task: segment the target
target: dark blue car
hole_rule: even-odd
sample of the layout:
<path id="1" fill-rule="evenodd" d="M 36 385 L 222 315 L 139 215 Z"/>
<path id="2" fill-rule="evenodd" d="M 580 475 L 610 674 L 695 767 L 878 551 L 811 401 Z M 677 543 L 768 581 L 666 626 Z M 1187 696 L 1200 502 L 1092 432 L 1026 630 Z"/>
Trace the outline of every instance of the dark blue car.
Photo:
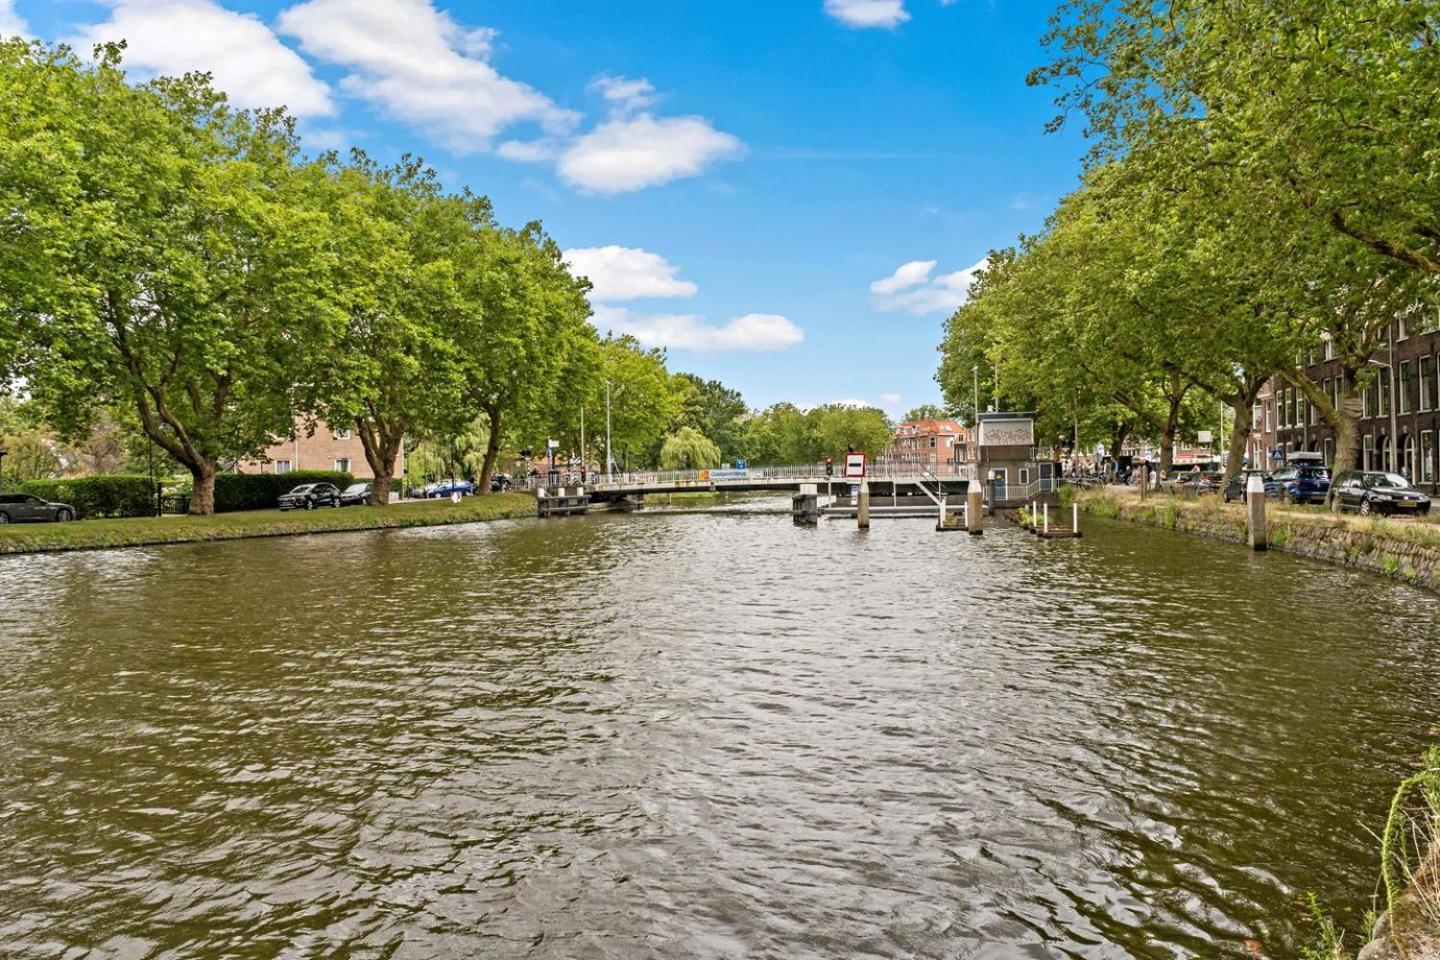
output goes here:
<path id="1" fill-rule="evenodd" d="M 469 481 L 462 479 L 450 480 L 446 479 L 432 484 L 424 488 L 424 497 L 429 498 L 440 498 L 449 497 L 456 492 L 466 496 L 474 494 L 475 485 Z"/>
<path id="2" fill-rule="evenodd" d="M 1291 466 L 1277 472 L 1274 476 L 1281 488 L 1283 498 L 1295 504 L 1305 503 L 1324 504 L 1327 500 L 1330 488 L 1330 472 L 1325 466 L 1305 464 L 1297 466 Z"/>

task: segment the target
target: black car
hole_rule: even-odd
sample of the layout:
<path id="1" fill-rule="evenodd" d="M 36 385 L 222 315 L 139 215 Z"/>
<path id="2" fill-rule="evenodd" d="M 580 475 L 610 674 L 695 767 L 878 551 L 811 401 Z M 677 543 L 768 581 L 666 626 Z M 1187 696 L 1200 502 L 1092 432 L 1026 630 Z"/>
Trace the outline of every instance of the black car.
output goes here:
<path id="1" fill-rule="evenodd" d="M 1393 514 L 1428 514 L 1431 502 L 1427 495 L 1414 487 L 1402 475 L 1380 471 L 1347 471 L 1338 474 L 1331 486 L 1331 494 L 1337 501 L 1341 510 L 1354 509 L 1364 516 L 1374 513 Z"/>
<path id="2" fill-rule="evenodd" d="M 339 508 L 341 504 L 341 493 L 334 485 L 322 482 L 298 486 L 280 497 L 278 505 L 280 510 L 301 509 L 313 510 L 321 506 Z"/>
<path id="3" fill-rule="evenodd" d="M 75 518 L 75 510 L 71 505 L 46 501 L 36 496 L 27 494 L 0 494 L 0 525 L 21 522 L 67 522 Z"/>
<path id="4" fill-rule="evenodd" d="M 340 506 L 349 506 L 364 505 L 369 503 L 373 490 L 373 483 L 354 483 L 341 493 Z"/>

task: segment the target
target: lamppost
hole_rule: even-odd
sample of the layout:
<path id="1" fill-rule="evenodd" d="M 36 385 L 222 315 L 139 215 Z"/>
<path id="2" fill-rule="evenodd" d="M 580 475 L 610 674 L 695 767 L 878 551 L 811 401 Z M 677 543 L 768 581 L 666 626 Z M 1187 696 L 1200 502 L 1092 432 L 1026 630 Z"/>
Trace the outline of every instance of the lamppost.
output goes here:
<path id="1" fill-rule="evenodd" d="M 1393 471 L 1399 472 L 1399 466 L 1397 457 L 1398 427 L 1396 385 L 1395 377 L 1393 327 L 1389 347 L 1390 363 L 1371 358 L 1370 363 L 1386 368 L 1389 382 L 1389 408 L 1390 430 L 1388 449 L 1389 468 Z"/>
<path id="2" fill-rule="evenodd" d="M 979 404 L 978 395 L 978 363 L 972 366 L 972 372 L 974 380 L 974 407 L 972 417 L 972 428 L 978 425 Z"/>
<path id="3" fill-rule="evenodd" d="M 611 443 L 611 383 L 607 378 L 605 382 L 606 392 L 605 396 L 606 408 L 606 480 L 610 483 L 613 472 L 613 461 Z"/>

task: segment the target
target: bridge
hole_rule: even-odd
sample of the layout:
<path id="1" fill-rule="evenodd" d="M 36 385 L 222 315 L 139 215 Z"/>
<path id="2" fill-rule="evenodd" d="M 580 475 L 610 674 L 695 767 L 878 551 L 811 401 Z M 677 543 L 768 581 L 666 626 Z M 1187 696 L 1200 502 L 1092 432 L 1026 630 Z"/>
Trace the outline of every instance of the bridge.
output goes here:
<path id="1" fill-rule="evenodd" d="M 594 477 L 584 488 L 593 503 L 601 503 L 659 494 L 727 492 L 797 492 L 809 488 L 828 495 L 848 496 L 851 486 L 861 480 L 827 475 L 822 464 L 732 469 L 633 472 Z M 934 468 L 924 464 L 879 461 L 868 464 L 865 479 L 873 496 L 883 497 L 923 495 L 937 502 L 940 495 L 965 494 L 975 476 L 975 466 L 967 464 L 949 464 Z"/>

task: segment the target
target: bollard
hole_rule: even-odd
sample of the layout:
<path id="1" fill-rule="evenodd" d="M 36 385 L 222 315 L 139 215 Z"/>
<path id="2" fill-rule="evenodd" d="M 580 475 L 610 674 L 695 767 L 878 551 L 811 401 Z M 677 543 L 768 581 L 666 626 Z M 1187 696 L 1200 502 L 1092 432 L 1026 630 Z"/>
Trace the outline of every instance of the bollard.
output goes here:
<path id="1" fill-rule="evenodd" d="M 1042 505 L 1043 513 L 1043 534 L 1048 537 L 1049 531 L 1048 508 L 1048 501 Z"/>
<path id="2" fill-rule="evenodd" d="M 1266 551 L 1268 547 L 1268 532 L 1266 518 L 1266 501 L 1263 477 L 1258 473 L 1252 473 L 1249 477 L 1246 485 L 1248 509 L 1250 543 L 1254 551 Z"/>
<path id="3" fill-rule="evenodd" d="M 857 500 L 857 520 L 859 529 L 868 529 L 870 525 L 870 494 L 868 482 L 862 481 Z"/>
<path id="4" fill-rule="evenodd" d="M 1072 534 L 1077 537 L 1080 535 L 1078 525 L 1078 504 L 1072 504 Z"/>
<path id="5" fill-rule="evenodd" d="M 1149 467 L 1147 462 L 1141 465 L 1139 472 L 1140 484 L 1140 499 L 1143 503 L 1148 497 L 1149 483 Z"/>
<path id="6" fill-rule="evenodd" d="M 977 484 L 972 484 L 968 490 L 967 512 L 966 512 L 968 532 L 973 536 L 978 536 L 983 534 L 981 513 L 983 508 L 982 500 L 984 495 Z"/>

